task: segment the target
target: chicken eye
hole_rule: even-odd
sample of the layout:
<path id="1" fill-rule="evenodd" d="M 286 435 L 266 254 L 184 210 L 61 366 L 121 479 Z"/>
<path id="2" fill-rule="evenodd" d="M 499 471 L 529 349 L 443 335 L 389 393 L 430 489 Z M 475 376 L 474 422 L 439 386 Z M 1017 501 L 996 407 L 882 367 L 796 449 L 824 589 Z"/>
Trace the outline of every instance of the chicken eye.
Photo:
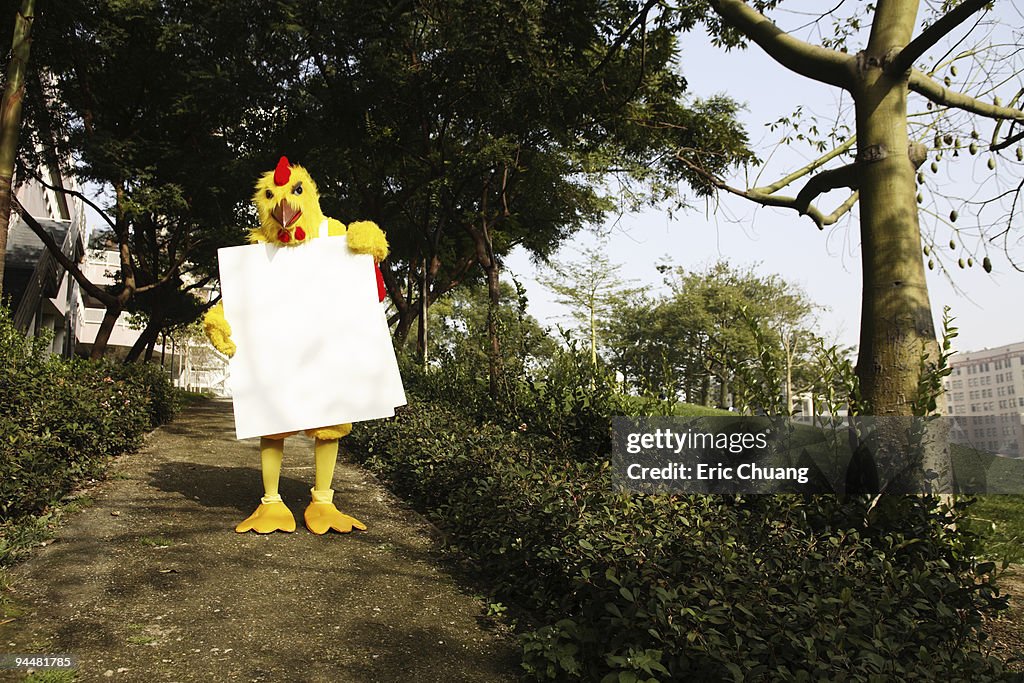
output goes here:
<path id="1" fill-rule="evenodd" d="M 272 191 L 268 189 L 268 190 L 265 191 L 265 197 L 268 199 L 272 199 L 274 195 Z"/>
<path id="2" fill-rule="evenodd" d="M 293 187 L 292 192 L 295 195 L 301 195 L 303 190 L 301 182 L 299 182 Z"/>

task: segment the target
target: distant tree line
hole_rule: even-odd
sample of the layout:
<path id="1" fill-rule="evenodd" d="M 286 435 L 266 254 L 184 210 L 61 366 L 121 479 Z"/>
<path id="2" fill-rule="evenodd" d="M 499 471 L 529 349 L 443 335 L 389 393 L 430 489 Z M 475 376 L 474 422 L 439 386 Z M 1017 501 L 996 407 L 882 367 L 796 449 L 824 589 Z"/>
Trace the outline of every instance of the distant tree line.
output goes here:
<path id="1" fill-rule="evenodd" d="M 783 409 L 794 413 L 800 394 L 820 395 L 825 391 L 820 364 L 825 346 L 834 347 L 818 327 L 816 313 L 820 309 L 801 288 L 777 275 L 763 275 L 754 266 L 740 267 L 723 260 L 693 271 L 667 265 L 660 267 L 665 279 L 663 291 L 637 288 L 617 277 L 618 267 L 600 247 L 583 251 L 579 260 L 559 262 L 543 279 L 571 312 L 566 326 L 557 330 L 545 329 L 527 313 L 522 287 L 503 283 L 503 303 L 498 319 L 509 362 L 521 377 L 539 371 L 569 346 L 606 372 L 620 373 L 620 388 L 628 393 L 717 407 L 753 410 L 769 408 L 758 403 L 765 394 L 776 394 Z M 468 377 L 478 376 L 487 361 L 487 290 L 477 286 L 460 289 L 437 301 L 431 323 L 431 357 L 436 365 Z M 850 350 L 838 348 L 838 357 L 844 357 Z"/>

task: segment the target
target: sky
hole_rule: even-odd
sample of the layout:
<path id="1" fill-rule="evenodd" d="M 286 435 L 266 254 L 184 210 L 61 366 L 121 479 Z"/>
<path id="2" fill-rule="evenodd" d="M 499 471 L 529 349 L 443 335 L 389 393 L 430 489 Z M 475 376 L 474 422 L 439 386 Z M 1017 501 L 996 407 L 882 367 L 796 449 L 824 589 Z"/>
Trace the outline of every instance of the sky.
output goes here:
<path id="1" fill-rule="evenodd" d="M 610 260 L 621 265 L 620 276 L 654 288 L 662 287 L 662 277 L 654 267 L 665 256 L 676 265 L 697 271 L 723 257 L 736 266 L 756 265 L 759 272 L 779 275 L 803 288 L 822 308 L 817 315 L 817 332 L 828 341 L 851 346 L 857 345 L 860 324 L 861 268 L 859 236 L 856 221 L 844 221 L 821 232 L 809 219 L 789 210 L 759 207 L 740 197 L 723 196 L 718 207 L 699 201 L 694 209 L 669 215 L 667 211 L 654 210 L 612 217 L 606 224 L 580 234 L 564 246 L 555 259 L 578 260 L 579 249 L 600 243 L 598 235 L 606 236 Z M 791 114 L 798 103 L 824 117 L 835 117 L 837 109 L 848 111 L 849 100 L 842 102 L 832 88 L 795 76 L 754 47 L 728 53 L 712 46 L 704 36 L 683 37 L 681 67 L 693 96 L 704 97 L 723 92 L 748 105 L 742 116 L 751 141 L 762 158 L 770 152 L 778 138 L 765 124 Z M 941 329 L 942 307 L 949 306 L 959 332 L 953 348 L 960 351 L 981 350 L 1024 340 L 1024 309 L 1019 302 L 1024 290 L 1024 274 L 1013 269 L 997 249 L 990 249 L 994 270 L 988 275 L 979 266 L 982 252 L 977 251 L 975 268 L 960 270 L 956 263 L 959 252 L 950 252 L 947 243 L 939 255 L 954 277 L 954 285 L 939 270 L 928 271 L 928 284 L 937 330 Z M 554 303 L 552 294 L 536 281 L 537 269 L 521 249 L 507 259 L 504 267 L 526 287 L 530 313 L 545 325 L 567 324 L 568 310 Z M 943 165 L 939 173 L 959 189 L 992 182 L 978 167 L 982 157 L 961 156 L 954 166 Z M 764 180 L 774 180 L 810 157 L 790 148 L 776 151 Z M 1010 82 L 999 90 L 1007 102 L 1020 85 Z M 821 201 L 827 213 L 844 198 L 828 196 Z M 939 245 L 949 241 L 945 225 L 936 230 Z M 1009 12 L 1020 26 L 1019 10 L 1010 4 Z M 992 124 L 978 125 L 984 139 Z M 799 15 L 779 18 L 782 27 L 787 17 L 794 26 Z"/>

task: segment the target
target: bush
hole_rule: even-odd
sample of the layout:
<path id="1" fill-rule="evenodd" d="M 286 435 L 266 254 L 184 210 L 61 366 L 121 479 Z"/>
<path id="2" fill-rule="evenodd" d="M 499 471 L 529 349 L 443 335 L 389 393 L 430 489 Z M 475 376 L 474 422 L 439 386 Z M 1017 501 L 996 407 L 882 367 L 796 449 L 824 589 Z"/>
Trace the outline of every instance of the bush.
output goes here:
<path id="1" fill-rule="evenodd" d="M 79 481 L 100 476 L 107 458 L 136 448 L 146 432 L 171 418 L 175 407 L 173 389 L 165 375 L 156 366 L 97 363 L 78 359 L 69 361 L 47 354 L 47 340 L 27 339 L 12 326 L 6 309 L 0 308 L 0 481 L 0 522 L 39 512 L 63 498 Z"/>
<path id="2" fill-rule="evenodd" d="M 407 358 L 402 358 L 402 375 L 408 392 L 435 404 L 455 406 L 476 421 L 493 423 L 514 431 L 521 430 L 553 440 L 566 452 L 571 452 L 582 458 L 600 458 L 609 456 L 611 445 L 611 416 L 629 414 L 641 402 L 621 394 L 615 383 L 614 374 L 603 363 L 593 366 L 589 355 L 578 351 L 573 344 L 567 349 L 559 350 L 548 366 L 531 377 L 505 376 L 498 401 L 489 397 L 485 368 L 468 369 L 466 363 L 452 362 L 426 370 Z"/>
<path id="3" fill-rule="evenodd" d="M 562 441 L 484 421 L 451 406 L 414 402 L 395 419 L 361 425 L 350 441 L 357 456 L 448 531 L 453 546 L 488 576 L 498 599 L 527 611 L 536 626 L 523 634 L 523 666 L 533 679 L 566 681 L 771 680 L 999 680 L 999 664 L 981 655 L 981 614 L 1006 604 L 989 583 L 994 566 L 974 559 L 974 538 L 954 525 L 963 510 L 941 508 L 934 498 L 886 497 L 873 506 L 868 498 L 628 495 L 615 490 L 607 464 L 592 454 L 567 452 Z"/>

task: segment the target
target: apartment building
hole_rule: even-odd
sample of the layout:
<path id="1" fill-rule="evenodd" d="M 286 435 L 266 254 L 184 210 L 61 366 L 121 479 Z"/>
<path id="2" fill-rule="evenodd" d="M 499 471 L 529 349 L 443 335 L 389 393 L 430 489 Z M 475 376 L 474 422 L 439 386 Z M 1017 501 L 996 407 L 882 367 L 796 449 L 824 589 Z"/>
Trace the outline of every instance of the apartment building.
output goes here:
<path id="1" fill-rule="evenodd" d="M 48 333 L 52 340 L 51 353 L 67 356 L 88 356 L 105 313 L 103 306 L 87 294 L 48 251 L 38 237 L 15 212 L 11 214 L 3 286 L 4 303 L 8 305 L 16 328 L 30 337 Z M 82 202 L 74 196 L 52 190 L 29 178 L 16 186 L 16 196 L 25 208 L 62 248 L 68 258 L 78 263 L 89 281 L 100 286 L 114 284 L 112 275 L 120 266 L 118 253 L 103 243 L 92 239 Z M 176 385 L 191 389 L 206 390 L 219 395 L 226 395 L 227 361 L 204 340 L 183 335 L 181 340 L 169 339 L 166 348 L 157 345 L 156 356 L 161 357 Z M 111 332 L 108 344 L 108 358 L 122 358 L 138 339 L 140 331 L 123 312 Z M 47 175 L 54 186 L 78 189 L 74 182 L 52 171 Z"/>
<path id="2" fill-rule="evenodd" d="M 16 212 L 12 212 L 9 228 L 3 284 L 4 299 L 10 306 L 15 327 L 27 334 L 37 336 L 46 331 L 51 334 L 53 353 L 69 356 L 75 354 L 78 328 L 81 324 L 84 308 L 78 284 L 68 277 L 63 268 Z M 15 195 L 25 208 L 51 236 L 69 259 L 80 263 L 85 257 L 88 241 L 88 230 L 82 202 L 75 197 L 46 188 L 41 184 L 30 180 L 17 185 Z M 65 182 L 59 175 L 50 173 L 50 177 L 56 186 L 64 186 Z"/>
<path id="3" fill-rule="evenodd" d="M 945 379 L 947 414 L 955 420 L 955 440 L 991 452 L 1011 457 L 1024 457 L 1024 341 L 995 348 L 956 354 L 950 359 L 951 374 Z"/>

